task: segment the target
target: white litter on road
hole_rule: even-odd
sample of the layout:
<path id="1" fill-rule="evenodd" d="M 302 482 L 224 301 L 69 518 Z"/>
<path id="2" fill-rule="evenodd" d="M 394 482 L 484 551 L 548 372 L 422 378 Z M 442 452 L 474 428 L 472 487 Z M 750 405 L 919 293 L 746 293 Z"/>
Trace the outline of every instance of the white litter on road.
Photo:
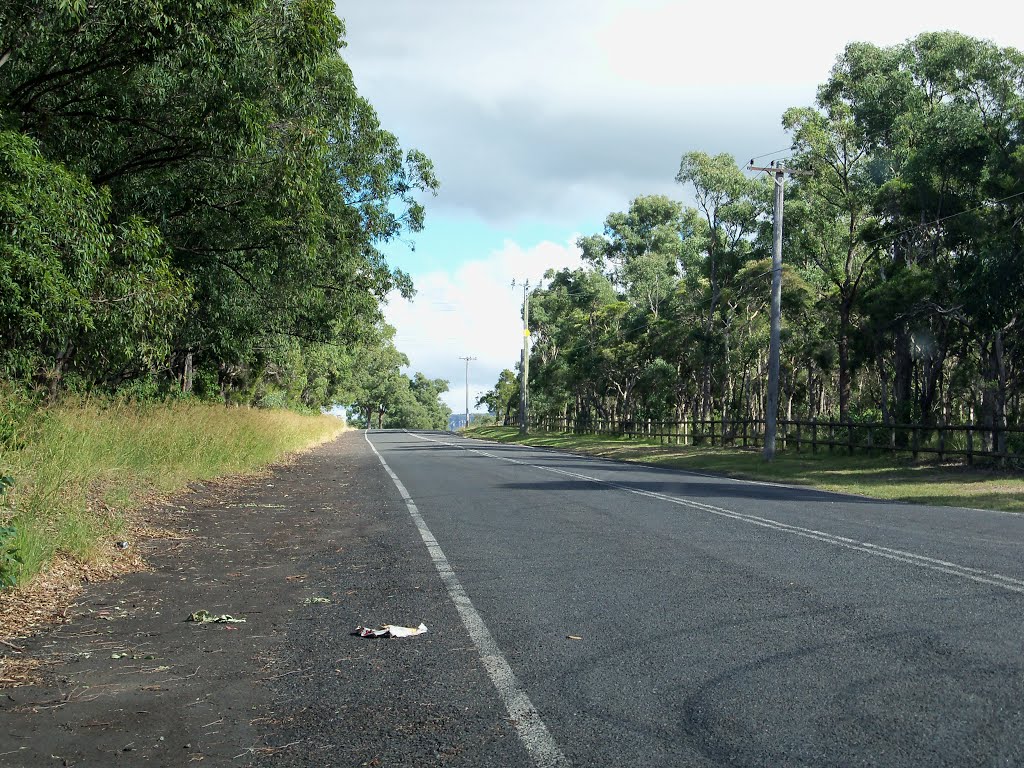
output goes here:
<path id="1" fill-rule="evenodd" d="M 377 628 L 358 626 L 354 633 L 362 637 L 380 637 L 401 638 L 415 636 L 428 632 L 426 625 L 422 623 L 417 627 L 410 627 L 384 624 Z"/>

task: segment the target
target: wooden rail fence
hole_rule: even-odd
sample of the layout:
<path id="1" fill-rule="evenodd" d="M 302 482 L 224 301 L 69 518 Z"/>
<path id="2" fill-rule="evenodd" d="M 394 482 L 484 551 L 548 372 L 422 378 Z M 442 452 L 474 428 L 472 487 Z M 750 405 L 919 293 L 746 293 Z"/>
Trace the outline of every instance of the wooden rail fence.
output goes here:
<path id="1" fill-rule="evenodd" d="M 935 454 L 940 460 L 954 456 L 965 457 L 969 465 L 979 458 L 1024 461 L 1024 428 L 980 425 L 925 425 L 805 420 L 778 420 L 777 426 L 776 450 L 845 452 L 851 455 L 856 451 L 875 453 L 909 453 L 916 459 L 921 454 Z M 620 419 L 540 417 L 531 425 L 540 431 L 611 436 L 635 439 L 658 440 L 660 444 L 691 446 L 705 445 L 754 449 L 764 446 L 765 420 L 756 419 L 660 421 Z"/>

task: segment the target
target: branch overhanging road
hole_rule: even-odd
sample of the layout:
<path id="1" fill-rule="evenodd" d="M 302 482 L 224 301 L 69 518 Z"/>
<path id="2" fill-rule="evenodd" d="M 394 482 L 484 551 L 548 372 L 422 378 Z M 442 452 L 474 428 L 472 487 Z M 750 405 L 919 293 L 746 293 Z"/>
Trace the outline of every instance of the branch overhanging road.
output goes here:
<path id="1" fill-rule="evenodd" d="M 1001 513 L 895 504 L 810 490 L 617 463 L 524 447 L 482 443 L 439 433 L 370 432 L 365 436 L 393 478 L 534 764 L 783 765 L 1007 765 L 1024 763 L 1024 657 L 1021 646 L 1024 587 L 1024 517 Z"/>

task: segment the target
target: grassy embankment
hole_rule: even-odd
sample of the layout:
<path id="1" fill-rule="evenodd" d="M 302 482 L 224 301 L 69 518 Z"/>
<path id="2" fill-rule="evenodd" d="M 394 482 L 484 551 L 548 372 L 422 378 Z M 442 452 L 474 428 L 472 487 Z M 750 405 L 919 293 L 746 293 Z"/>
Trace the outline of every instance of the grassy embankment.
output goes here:
<path id="1" fill-rule="evenodd" d="M 592 435 L 584 436 L 542 432 L 521 439 L 515 427 L 480 427 L 465 432 L 465 436 L 553 448 L 590 455 L 695 471 L 708 472 L 740 478 L 811 486 L 822 489 L 863 495 L 883 499 L 925 504 L 958 506 L 1024 512 L 1024 476 L 1018 473 L 922 462 L 915 463 L 906 457 L 829 454 L 825 449 L 816 454 L 787 452 L 778 454 L 773 462 L 765 462 L 757 451 L 703 447 L 661 446 L 658 441 L 630 440 Z"/>
<path id="2" fill-rule="evenodd" d="M 0 544 L 15 548 L 23 564 L 7 560 L 8 574 L 23 586 L 59 555 L 86 565 L 110 556 L 114 540 L 126 537 L 130 512 L 155 495 L 173 493 L 198 480 L 257 471 L 288 453 L 326 441 L 343 429 L 338 418 L 275 410 L 260 410 L 194 403 L 140 405 L 85 400 L 22 413 L 7 409 L 4 440 L 0 444 L 0 474 L 12 477 L 15 484 L 7 490 L 0 507 L 0 527 L 13 526 L 15 533 Z"/>

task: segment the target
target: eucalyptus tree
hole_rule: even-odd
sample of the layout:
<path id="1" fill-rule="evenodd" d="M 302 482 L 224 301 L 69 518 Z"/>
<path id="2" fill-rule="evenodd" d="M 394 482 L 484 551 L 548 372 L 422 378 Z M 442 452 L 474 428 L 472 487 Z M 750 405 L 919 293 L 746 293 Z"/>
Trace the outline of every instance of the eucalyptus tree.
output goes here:
<path id="1" fill-rule="evenodd" d="M 684 252 L 692 263 L 697 280 L 690 283 L 694 299 L 700 306 L 702 333 L 700 344 L 702 367 L 698 407 L 701 419 L 707 419 L 712 411 L 715 392 L 713 382 L 717 361 L 725 363 L 719 368 L 722 379 L 730 377 L 730 329 L 734 321 L 729 306 L 723 306 L 723 297 L 730 289 L 737 273 L 752 254 L 751 240 L 757 232 L 765 212 L 768 198 L 763 184 L 746 177 L 730 154 L 711 155 L 701 152 L 687 152 L 682 158 L 675 181 L 691 189 L 697 204 L 696 215 L 686 216 Z"/>
<path id="2" fill-rule="evenodd" d="M 357 93 L 350 70 L 340 54 L 344 29 L 329 0 L 239 0 L 210 3 L 157 0 L 147 3 L 14 0 L 0 9 L 0 124 L 13 154 L 28 145 L 42 161 L 83 181 L 65 184 L 70 194 L 52 198 L 51 220 L 72 222 L 82 207 L 94 209 L 112 232 L 136 232 L 138 244 L 80 251 L 78 268 L 89 274 L 104 272 L 106 263 L 121 270 L 96 297 L 96 305 L 107 307 L 148 291 L 156 327 L 145 328 L 136 314 L 140 353 L 121 354 L 106 344 L 120 338 L 117 323 L 100 322 L 96 345 L 113 353 L 111 359 L 77 354 L 69 360 L 89 382 L 106 382 L 133 375 L 161 375 L 168 381 L 191 382 L 193 363 L 203 379 L 217 377 L 222 391 L 253 386 L 268 365 L 297 360 L 293 345 L 355 345 L 378 318 L 380 301 L 390 290 L 411 293 L 409 277 L 388 267 L 379 244 L 423 225 L 423 210 L 415 195 L 438 187 L 429 160 L 418 151 L 403 152 L 396 138 L 381 127 L 371 106 Z M 22 352 L 40 361 L 36 369 L 65 365 L 59 341 Z M 128 278 L 152 280 L 152 290 L 129 285 Z M 28 277 L 8 276 L 25 296 Z M 331 385 L 324 379 L 306 390 L 327 392 Z M 58 237 L 75 237 L 65 222 Z M 5 229 L 3 247 L 10 248 L 11 231 Z M 23 336 L 16 343 L 23 347 L 35 343 Z"/>
<path id="3" fill-rule="evenodd" d="M 608 307 L 617 304 L 622 312 L 631 312 L 631 305 L 620 301 L 613 285 L 602 272 L 593 269 L 565 270 L 547 273 L 548 287 L 535 289 L 531 297 L 531 333 L 534 339 L 531 361 L 531 395 L 535 408 L 545 409 L 552 415 L 564 415 L 570 407 L 584 416 L 594 410 L 604 419 L 629 406 L 613 393 L 615 386 L 605 375 L 615 368 L 606 364 L 606 354 L 617 342 L 604 334 Z"/>
<path id="4" fill-rule="evenodd" d="M 494 413 L 496 423 L 506 426 L 512 426 L 512 418 L 519 406 L 520 388 L 519 379 L 516 373 L 509 369 L 503 369 L 493 389 L 489 390 L 480 396 L 475 403 L 478 408 L 482 405 L 487 407 L 489 412 Z"/>
<path id="5" fill-rule="evenodd" d="M 173 329 L 184 313 L 189 283 L 171 267 L 170 254 L 155 228 L 135 216 L 116 222 L 111 220 L 109 193 L 95 188 L 87 179 L 43 157 L 35 141 L 17 132 L 0 130 L 0 267 L 0 379 L 35 382 L 55 394 L 69 369 L 86 370 L 113 384 L 150 369 L 169 354 Z"/>
<path id="6" fill-rule="evenodd" d="M 849 46 L 821 91 L 822 100 L 846 103 L 877 161 L 880 186 L 875 212 L 880 216 L 885 254 L 879 279 L 888 284 L 877 291 L 875 327 L 890 330 L 894 343 L 894 402 L 899 419 L 931 418 L 951 350 L 975 347 L 976 353 L 960 356 L 952 362 L 960 366 L 980 357 L 983 408 L 992 422 L 1004 419 L 1007 373 L 1004 338 L 1018 320 L 1020 239 L 1018 221 L 1020 182 L 1020 109 L 1024 67 L 1020 53 L 955 33 L 928 33 L 888 49 L 861 43 Z"/>
<path id="7" fill-rule="evenodd" d="M 673 291 L 679 275 L 681 256 L 682 204 L 662 195 L 651 195 L 634 198 L 627 212 L 610 213 L 606 218 L 603 234 L 579 238 L 578 242 L 584 261 L 601 271 L 635 304 L 651 314 L 657 320 L 663 303 Z"/>
<path id="8" fill-rule="evenodd" d="M 850 348 L 858 301 L 875 276 L 874 267 L 880 250 L 870 241 L 880 231 L 874 208 L 879 189 L 873 164 L 874 160 L 860 126 L 854 120 L 849 105 L 840 99 L 820 100 L 817 108 L 799 108 L 788 110 L 783 117 L 783 125 L 791 133 L 796 156 L 791 165 L 809 170 L 811 175 L 800 178 L 787 204 L 788 254 L 805 268 L 812 270 L 819 276 L 824 300 L 834 312 L 836 327 L 832 336 L 837 344 L 839 419 L 845 422 L 850 420 L 852 365 Z"/>

